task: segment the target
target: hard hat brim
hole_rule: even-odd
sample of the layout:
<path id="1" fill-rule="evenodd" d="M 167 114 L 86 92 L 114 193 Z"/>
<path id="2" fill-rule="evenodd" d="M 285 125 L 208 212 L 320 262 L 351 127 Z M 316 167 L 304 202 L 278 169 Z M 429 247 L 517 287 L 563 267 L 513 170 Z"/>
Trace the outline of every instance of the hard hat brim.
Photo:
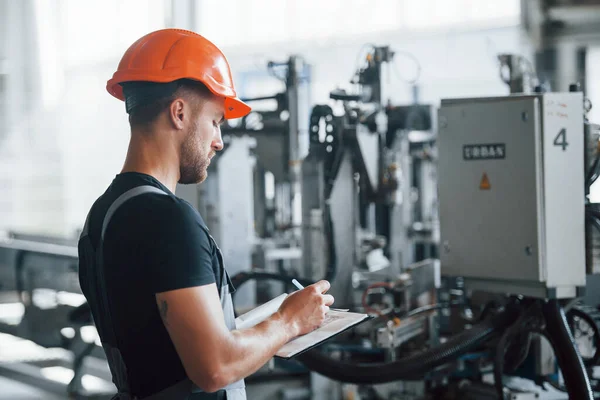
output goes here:
<path id="1" fill-rule="evenodd" d="M 252 108 L 237 97 L 225 97 L 225 110 L 224 115 L 225 119 L 234 119 L 243 117 L 249 114 Z"/>

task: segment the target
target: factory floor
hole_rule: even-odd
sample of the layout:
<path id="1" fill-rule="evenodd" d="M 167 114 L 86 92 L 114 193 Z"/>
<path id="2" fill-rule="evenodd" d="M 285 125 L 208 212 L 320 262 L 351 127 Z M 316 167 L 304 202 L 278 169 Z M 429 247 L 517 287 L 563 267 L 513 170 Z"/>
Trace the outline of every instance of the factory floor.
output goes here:
<path id="1" fill-rule="evenodd" d="M 67 399 L 67 397 L 58 397 L 51 393 L 15 380 L 0 376 L 0 400 L 60 400 Z"/>
<path id="2" fill-rule="evenodd" d="M 0 400 L 34 400 L 38 399 L 59 400 L 68 399 L 67 392 L 67 387 L 73 376 L 73 355 L 69 351 L 59 348 L 45 348 L 25 339 L 4 333 L 0 333 Z M 83 387 L 82 392 L 91 399 L 110 399 L 114 391 L 114 386 L 110 381 L 110 373 L 105 363 L 92 357 L 87 357 L 84 363 L 82 382 Z"/>

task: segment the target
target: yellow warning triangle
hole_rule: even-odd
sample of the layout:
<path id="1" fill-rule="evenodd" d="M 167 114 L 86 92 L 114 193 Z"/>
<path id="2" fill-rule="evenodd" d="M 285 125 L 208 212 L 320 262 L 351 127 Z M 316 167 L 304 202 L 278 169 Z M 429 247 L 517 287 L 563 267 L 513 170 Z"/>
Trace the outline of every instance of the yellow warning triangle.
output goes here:
<path id="1" fill-rule="evenodd" d="M 486 173 L 483 173 L 483 175 L 480 184 L 480 189 L 483 190 L 489 190 L 491 189 L 491 185 L 488 177 Z"/>

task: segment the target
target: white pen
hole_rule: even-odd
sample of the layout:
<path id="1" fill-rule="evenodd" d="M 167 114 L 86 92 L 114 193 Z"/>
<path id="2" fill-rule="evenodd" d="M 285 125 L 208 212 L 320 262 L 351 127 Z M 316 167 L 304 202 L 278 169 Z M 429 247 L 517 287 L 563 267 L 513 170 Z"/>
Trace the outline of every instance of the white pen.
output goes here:
<path id="1" fill-rule="evenodd" d="M 293 280 L 292 278 L 292 282 L 294 285 L 299 290 L 303 290 L 304 288 L 305 287 L 301 284 L 294 278 Z M 344 309 L 331 308 L 329 309 L 335 311 L 346 312 L 350 310 L 348 309 Z"/>
<path id="2" fill-rule="evenodd" d="M 299 290 L 305 289 L 304 288 L 304 286 L 302 285 L 294 278 L 293 280 L 292 278 L 292 282 L 298 289 Z"/>

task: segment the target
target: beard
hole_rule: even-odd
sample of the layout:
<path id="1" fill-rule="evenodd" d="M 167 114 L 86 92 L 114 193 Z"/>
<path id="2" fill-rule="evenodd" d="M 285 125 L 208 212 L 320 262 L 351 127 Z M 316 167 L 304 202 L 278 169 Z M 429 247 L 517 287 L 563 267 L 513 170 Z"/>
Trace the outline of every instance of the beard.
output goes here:
<path id="1" fill-rule="evenodd" d="M 180 178 L 178 183 L 183 184 L 195 184 L 203 182 L 207 176 L 207 170 L 209 163 L 209 156 L 208 152 L 204 152 L 202 144 L 198 136 L 196 127 L 192 126 L 181 146 Z"/>

